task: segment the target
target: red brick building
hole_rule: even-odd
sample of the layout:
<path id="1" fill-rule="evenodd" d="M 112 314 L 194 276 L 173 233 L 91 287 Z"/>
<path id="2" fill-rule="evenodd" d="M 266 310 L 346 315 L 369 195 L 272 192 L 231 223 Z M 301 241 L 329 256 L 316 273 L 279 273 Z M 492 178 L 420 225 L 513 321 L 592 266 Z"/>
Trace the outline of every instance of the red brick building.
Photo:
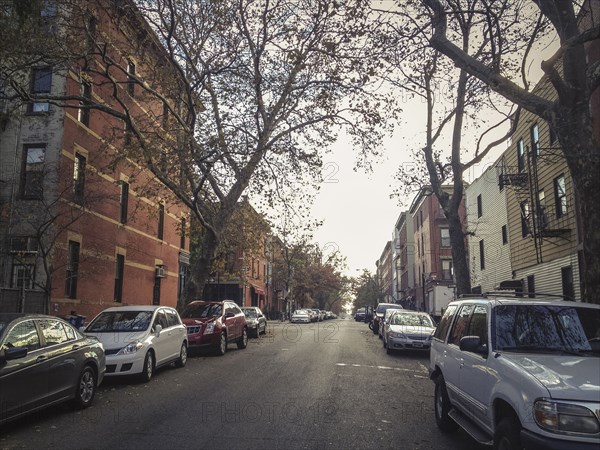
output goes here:
<path id="1" fill-rule="evenodd" d="M 110 306 L 132 304 L 163 304 L 175 306 L 186 276 L 189 258 L 187 232 L 190 214 L 142 165 L 130 132 L 120 118 L 72 102 L 73 108 L 64 108 L 50 102 L 39 101 L 13 107 L 0 134 L 1 166 L 0 176 L 2 245 L 0 249 L 0 310 L 22 309 L 43 311 L 62 316 L 74 311 L 89 318 Z M 117 97 L 133 113 L 146 116 L 159 129 L 166 121 L 164 105 L 144 96 L 139 82 L 154 65 L 163 64 L 160 45 L 132 8 L 125 10 L 119 2 L 99 1 L 82 3 L 83 9 L 69 11 L 71 21 L 82 25 L 68 30 L 73 33 L 81 32 L 80 40 L 86 45 L 97 45 L 102 40 L 106 53 L 121 70 L 114 69 L 112 81 L 99 75 L 99 70 L 89 70 L 90 65 L 106 65 L 107 58 L 82 60 L 67 67 L 41 64 L 23 72 L 24 83 L 31 85 L 31 95 L 82 96 L 96 102 L 118 107 Z M 136 36 L 145 38 L 145 46 L 135 42 Z"/>

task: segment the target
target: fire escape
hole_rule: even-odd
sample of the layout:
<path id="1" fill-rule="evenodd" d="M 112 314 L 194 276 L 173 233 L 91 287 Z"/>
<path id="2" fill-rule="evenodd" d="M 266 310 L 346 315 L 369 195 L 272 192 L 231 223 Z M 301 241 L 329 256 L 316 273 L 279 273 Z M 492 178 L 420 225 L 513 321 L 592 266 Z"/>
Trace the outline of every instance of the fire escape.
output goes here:
<path id="1" fill-rule="evenodd" d="M 542 147 L 538 145 L 531 148 L 524 145 L 522 158 L 517 167 L 509 167 L 501 165 L 498 169 L 500 187 L 506 187 L 512 190 L 519 205 L 523 235 L 529 235 L 534 242 L 537 262 L 543 263 L 543 243 L 547 242 L 553 245 L 559 245 L 556 239 L 570 240 L 571 230 L 568 216 L 572 214 L 557 214 L 555 202 L 550 201 L 548 207 L 544 189 L 540 191 L 540 172 L 550 165 L 562 161 L 563 157 L 560 148 L 554 147 Z"/>

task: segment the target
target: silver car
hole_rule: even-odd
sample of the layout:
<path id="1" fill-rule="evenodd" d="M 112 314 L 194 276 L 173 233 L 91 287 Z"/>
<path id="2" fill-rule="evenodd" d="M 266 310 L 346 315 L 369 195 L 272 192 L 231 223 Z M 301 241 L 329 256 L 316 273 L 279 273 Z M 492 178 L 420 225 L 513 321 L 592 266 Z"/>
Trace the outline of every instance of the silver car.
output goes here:
<path id="1" fill-rule="evenodd" d="M 312 321 L 311 317 L 311 313 L 310 311 L 305 309 L 300 309 L 302 310 L 298 310 L 294 311 L 291 317 L 291 322 L 294 323 L 309 323 Z"/>
<path id="2" fill-rule="evenodd" d="M 383 345 L 389 355 L 394 350 L 410 349 L 417 350 L 429 350 L 431 346 L 431 339 L 436 326 L 428 313 L 423 312 L 404 310 L 397 310 L 390 316 L 383 335 Z"/>
<path id="3" fill-rule="evenodd" d="M 247 324 L 249 333 L 257 337 L 261 334 L 265 334 L 267 329 L 267 320 L 260 308 L 255 306 L 249 307 L 240 307 L 246 317 Z"/>

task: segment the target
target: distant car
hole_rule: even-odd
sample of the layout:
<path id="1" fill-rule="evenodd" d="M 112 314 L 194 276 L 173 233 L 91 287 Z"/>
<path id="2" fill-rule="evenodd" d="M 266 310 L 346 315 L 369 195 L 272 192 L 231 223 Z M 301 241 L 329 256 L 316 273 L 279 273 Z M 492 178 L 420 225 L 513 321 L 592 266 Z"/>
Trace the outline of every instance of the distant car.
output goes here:
<path id="1" fill-rule="evenodd" d="M 417 350 L 429 350 L 431 346 L 432 336 L 436 328 L 434 323 L 429 314 L 422 312 L 403 310 L 399 310 L 390 315 L 383 339 L 383 345 L 389 355 L 393 350 L 402 350 L 406 349 Z"/>
<path id="2" fill-rule="evenodd" d="M 262 312 L 260 308 L 256 307 L 243 307 L 241 308 L 246 318 L 249 333 L 257 337 L 261 334 L 265 334 L 267 329 L 267 320 L 265 316 Z"/>
<path id="3" fill-rule="evenodd" d="M 105 356 L 103 346 L 97 339 L 85 336 L 64 320 L 52 316 L 23 314 L 0 314 L 0 424 L 63 401 L 72 400 L 77 407 L 84 408 L 90 406 L 105 373 Z"/>
<path id="4" fill-rule="evenodd" d="M 360 322 L 364 322 L 365 318 L 366 310 L 365 308 L 359 308 L 356 312 L 354 316 L 354 320 Z"/>
<path id="5" fill-rule="evenodd" d="M 376 308 L 374 312 L 371 324 L 371 328 L 374 334 L 379 334 L 379 329 L 380 323 L 387 309 L 404 309 L 400 304 L 390 303 L 379 303 Z"/>
<path id="6" fill-rule="evenodd" d="M 200 349 L 207 348 L 212 350 L 220 357 L 226 353 L 228 344 L 233 343 L 237 344 L 238 349 L 246 349 L 248 341 L 248 329 L 246 317 L 238 305 L 232 299 L 222 301 L 194 301 L 188 304 L 182 314 L 183 321 L 187 328 L 190 348 Z"/>
<path id="7" fill-rule="evenodd" d="M 184 367 L 187 361 L 187 354 L 188 342 L 185 328 L 176 310 L 170 307 L 153 305 L 134 305 L 108 308 L 96 316 L 84 330 L 85 335 L 97 337 L 104 346 L 106 354 L 106 376 L 140 375 L 144 382 L 150 381 L 156 368 L 175 362 L 176 367 Z"/>
<path id="8" fill-rule="evenodd" d="M 308 323 L 312 322 L 311 314 L 309 310 L 301 309 L 299 310 L 294 311 L 291 317 L 291 322 L 294 323 Z"/>

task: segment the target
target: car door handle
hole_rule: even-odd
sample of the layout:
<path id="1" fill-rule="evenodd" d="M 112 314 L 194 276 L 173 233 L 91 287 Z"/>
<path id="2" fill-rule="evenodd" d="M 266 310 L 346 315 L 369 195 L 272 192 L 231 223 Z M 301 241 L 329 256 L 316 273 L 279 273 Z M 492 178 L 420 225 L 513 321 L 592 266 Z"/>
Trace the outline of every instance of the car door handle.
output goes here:
<path id="1" fill-rule="evenodd" d="M 80 345 L 76 344 L 74 344 L 72 348 L 72 350 L 78 350 L 80 347 Z"/>
<path id="2" fill-rule="evenodd" d="M 49 358 L 45 355 L 42 355 L 38 357 L 37 356 L 36 363 L 38 362 L 42 362 L 47 360 Z"/>

